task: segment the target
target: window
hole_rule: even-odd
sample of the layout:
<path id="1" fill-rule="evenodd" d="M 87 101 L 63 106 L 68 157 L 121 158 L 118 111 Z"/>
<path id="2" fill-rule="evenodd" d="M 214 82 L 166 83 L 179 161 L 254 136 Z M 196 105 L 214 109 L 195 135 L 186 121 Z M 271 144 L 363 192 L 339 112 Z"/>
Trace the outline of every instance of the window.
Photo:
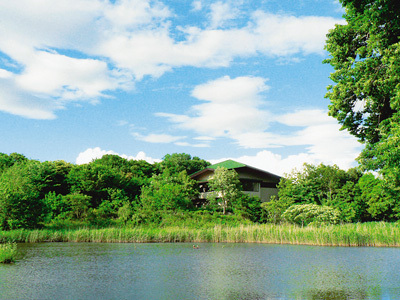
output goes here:
<path id="1" fill-rule="evenodd" d="M 242 182 L 243 191 L 254 192 L 259 192 L 260 185 L 259 182 L 245 181 Z"/>

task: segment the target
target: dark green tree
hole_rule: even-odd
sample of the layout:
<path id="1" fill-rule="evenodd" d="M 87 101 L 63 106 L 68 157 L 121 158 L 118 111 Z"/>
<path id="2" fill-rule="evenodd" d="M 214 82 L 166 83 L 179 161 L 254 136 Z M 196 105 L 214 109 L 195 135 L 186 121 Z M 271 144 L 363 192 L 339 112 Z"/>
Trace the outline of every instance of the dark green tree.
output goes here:
<path id="1" fill-rule="evenodd" d="M 4 153 L 0 153 L 0 173 L 4 170 L 12 166 L 16 163 L 23 163 L 28 161 L 28 160 L 24 155 L 16 153 L 12 153 L 9 155 L 8 155 Z"/>
<path id="2" fill-rule="evenodd" d="M 84 165 L 79 165 L 75 166 L 68 175 L 68 180 L 71 186 L 71 191 L 74 193 L 78 193 L 90 196 L 91 198 L 91 208 L 97 208 L 105 200 L 111 200 L 112 194 L 116 190 L 120 190 L 120 194 L 128 195 L 130 201 L 134 201 L 140 194 L 141 187 L 147 182 L 147 178 L 134 176 L 131 172 L 126 173 L 108 165 L 96 163 L 91 163 Z"/>
<path id="3" fill-rule="evenodd" d="M 172 173 L 179 173 L 185 171 L 190 175 L 205 168 L 210 165 L 210 163 L 198 157 L 191 157 L 191 155 L 184 153 L 176 153 L 172 154 L 168 154 L 163 157 L 163 161 L 159 165 L 161 171 L 168 169 Z"/>
<path id="4" fill-rule="evenodd" d="M 396 0 L 339 0 L 346 10 L 344 17 L 347 23 L 343 25 L 336 25 L 334 29 L 329 32 L 326 47 L 330 54 L 330 58 L 324 61 L 333 65 L 335 71 L 330 77 L 334 84 L 328 87 L 328 92 L 326 97 L 330 99 L 329 114 L 337 119 L 342 126 L 362 141 L 373 144 L 380 140 L 379 125 L 385 120 L 391 118 L 393 114 L 399 110 L 400 92 L 400 63 L 398 58 L 400 53 L 400 2 Z"/>

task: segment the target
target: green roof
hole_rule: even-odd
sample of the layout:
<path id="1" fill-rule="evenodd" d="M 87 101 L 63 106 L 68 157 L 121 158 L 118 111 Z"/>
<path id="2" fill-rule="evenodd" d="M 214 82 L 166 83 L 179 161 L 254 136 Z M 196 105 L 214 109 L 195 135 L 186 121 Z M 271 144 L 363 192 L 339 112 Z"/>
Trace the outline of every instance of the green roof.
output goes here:
<path id="1" fill-rule="evenodd" d="M 242 167 L 246 167 L 246 165 L 232 160 L 227 160 L 210 166 L 207 168 L 217 169 L 219 167 L 223 167 L 227 169 L 233 169 Z"/>

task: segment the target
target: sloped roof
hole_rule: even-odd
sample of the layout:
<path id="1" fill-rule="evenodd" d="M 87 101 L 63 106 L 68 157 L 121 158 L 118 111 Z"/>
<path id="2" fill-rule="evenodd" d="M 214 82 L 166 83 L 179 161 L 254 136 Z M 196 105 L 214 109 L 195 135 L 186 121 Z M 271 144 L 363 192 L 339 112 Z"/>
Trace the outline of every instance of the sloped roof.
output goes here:
<path id="1" fill-rule="evenodd" d="M 242 167 L 244 167 L 247 165 L 231 160 L 227 160 L 210 166 L 208 166 L 208 168 L 217 169 L 219 167 L 223 167 L 227 169 L 234 169 Z"/>
<path id="2" fill-rule="evenodd" d="M 269 172 L 252 167 L 242 163 L 231 160 L 227 160 L 222 162 L 209 166 L 206 168 L 195 173 L 190 175 L 190 177 L 194 179 L 195 177 L 208 171 L 212 171 L 213 172 L 219 167 L 223 167 L 227 169 L 245 169 L 252 170 L 252 172 L 255 172 L 262 176 L 267 176 L 275 181 L 279 182 L 280 178 L 280 176 L 273 174 Z"/>

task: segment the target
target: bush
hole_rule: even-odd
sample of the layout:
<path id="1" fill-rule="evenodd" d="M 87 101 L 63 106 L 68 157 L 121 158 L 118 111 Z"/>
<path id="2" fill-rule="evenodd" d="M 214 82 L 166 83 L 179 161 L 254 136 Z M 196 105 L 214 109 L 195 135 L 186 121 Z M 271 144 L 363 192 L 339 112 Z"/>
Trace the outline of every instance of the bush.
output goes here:
<path id="1" fill-rule="evenodd" d="M 321 206 L 313 204 L 305 204 L 301 205 L 293 205 L 288 208 L 282 215 L 283 219 L 290 223 L 299 225 L 303 226 L 311 223 L 316 224 L 335 224 L 339 223 L 340 217 L 340 212 L 336 209 L 326 206 Z"/>
<path id="2" fill-rule="evenodd" d="M 11 263 L 15 261 L 17 253 L 17 244 L 15 243 L 8 243 L 4 244 L 0 244 L 0 263 Z"/>
<path id="3" fill-rule="evenodd" d="M 261 204 L 262 211 L 264 216 L 263 216 L 266 221 L 270 223 L 278 224 L 282 222 L 282 215 L 285 211 L 287 209 L 294 203 L 287 199 L 284 199 L 287 201 L 283 201 L 282 199 L 275 197 L 277 196 L 272 196 L 270 200 Z"/>

